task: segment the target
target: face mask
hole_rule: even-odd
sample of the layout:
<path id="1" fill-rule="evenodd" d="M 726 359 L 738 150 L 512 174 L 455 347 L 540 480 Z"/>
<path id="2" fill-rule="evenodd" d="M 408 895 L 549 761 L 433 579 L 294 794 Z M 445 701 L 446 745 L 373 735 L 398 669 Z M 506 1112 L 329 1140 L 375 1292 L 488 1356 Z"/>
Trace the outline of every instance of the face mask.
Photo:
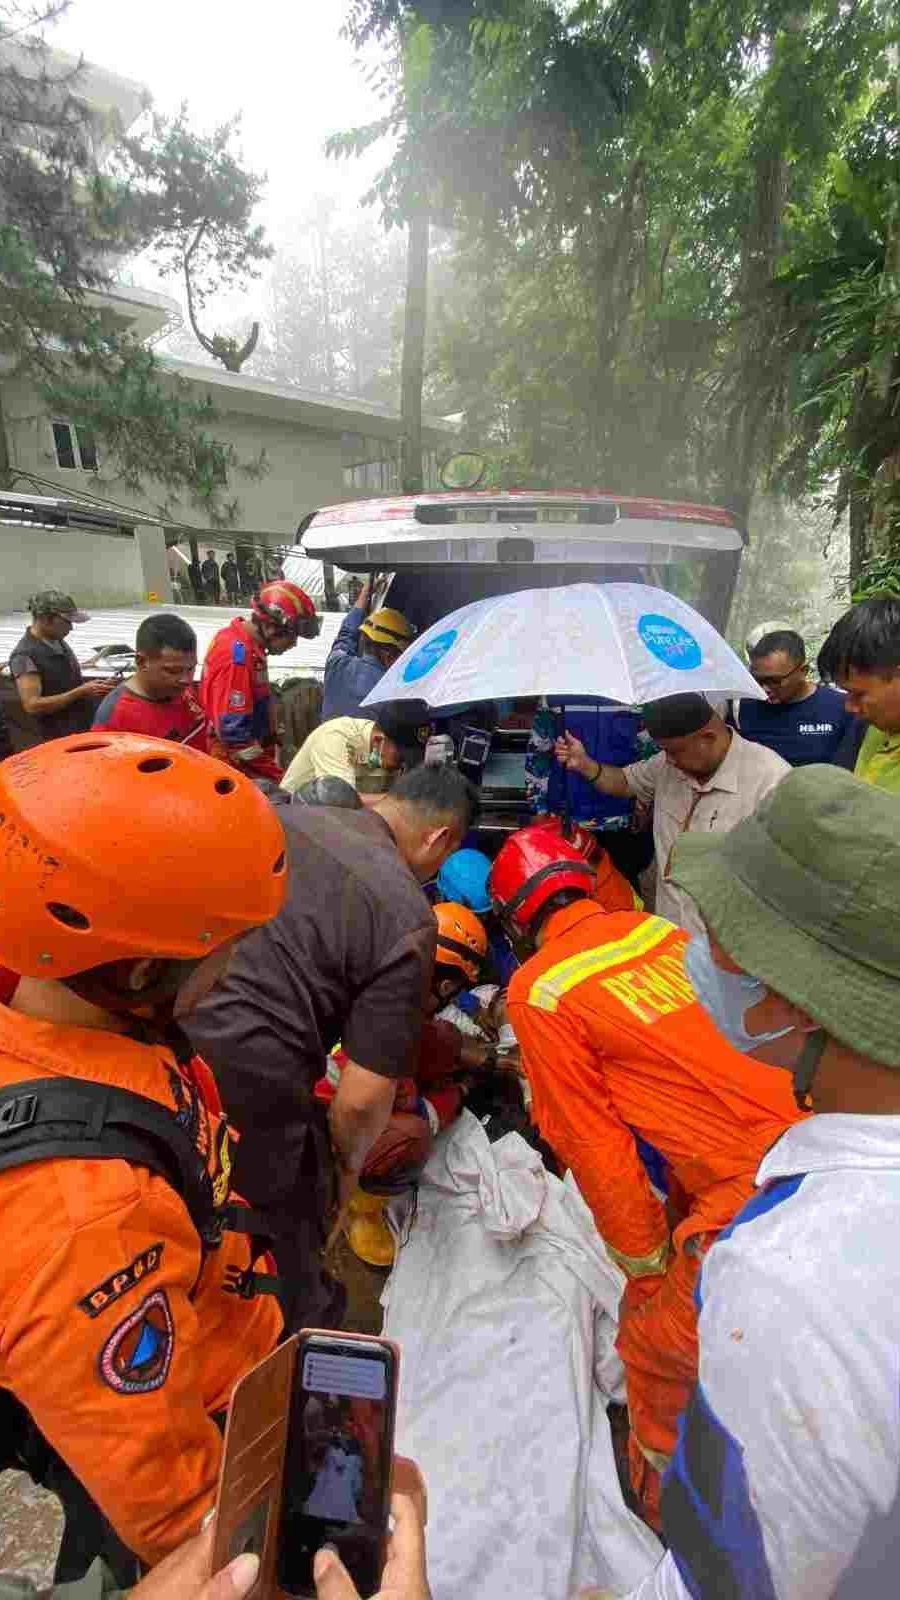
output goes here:
<path id="1" fill-rule="evenodd" d="M 745 1023 L 746 1012 L 760 1002 L 768 992 L 766 986 L 759 980 L 743 973 L 732 973 L 721 968 L 715 961 L 706 934 L 698 934 L 689 941 L 684 958 L 685 970 L 699 1002 L 721 1032 L 735 1048 L 745 1053 L 794 1031 L 791 1027 L 755 1034 L 748 1033 Z"/>

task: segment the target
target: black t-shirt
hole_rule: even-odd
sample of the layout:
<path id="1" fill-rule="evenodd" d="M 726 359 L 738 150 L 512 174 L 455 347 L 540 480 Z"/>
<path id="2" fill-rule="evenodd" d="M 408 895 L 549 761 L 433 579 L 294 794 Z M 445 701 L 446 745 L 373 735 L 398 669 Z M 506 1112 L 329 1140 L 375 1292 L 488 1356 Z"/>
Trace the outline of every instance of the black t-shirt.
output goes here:
<path id="1" fill-rule="evenodd" d="M 41 679 L 41 694 L 48 697 L 67 692 L 83 682 L 82 670 L 73 652 L 65 641 L 41 640 L 27 630 L 10 654 L 9 665 L 13 679 L 35 674 Z M 89 730 L 93 718 L 94 704 L 87 700 L 78 700 L 65 709 L 33 718 L 42 740 L 46 741 Z"/>
<path id="2" fill-rule="evenodd" d="M 819 685 L 808 698 L 783 705 L 745 699 L 740 702 L 738 724 L 743 738 L 766 745 L 794 767 L 817 763 L 831 763 L 853 718 L 847 710 L 845 697 L 830 686 Z"/>
<path id="3" fill-rule="evenodd" d="M 294 1191 L 313 1108 L 313 1086 L 325 1070 L 327 1053 L 340 1041 L 350 1058 L 372 1071 L 394 1079 L 414 1071 L 436 943 L 436 923 L 423 891 L 400 855 L 388 826 L 375 812 L 296 807 L 279 812 L 286 831 L 289 868 L 288 898 L 277 918 L 240 941 L 224 980 L 187 1021 L 193 1044 L 214 1069 L 228 1116 L 242 1134 L 235 1173 L 235 1186 L 252 1204 L 263 1206 Z"/>

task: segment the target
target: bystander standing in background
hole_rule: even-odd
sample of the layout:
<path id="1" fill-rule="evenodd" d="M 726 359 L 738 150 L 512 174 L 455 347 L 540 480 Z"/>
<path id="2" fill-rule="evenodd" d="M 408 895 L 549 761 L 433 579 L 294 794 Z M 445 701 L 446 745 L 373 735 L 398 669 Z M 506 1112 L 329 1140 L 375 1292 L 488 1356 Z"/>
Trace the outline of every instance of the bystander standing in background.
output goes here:
<path id="1" fill-rule="evenodd" d="M 245 596 L 252 596 L 259 588 L 264 581 L 263 569 L 259 557 L 253 553 L 246 557 L 244 569 L 244 575 L 243 592 Z"/>
<path id="2" fill-rule="evenodd" d="M 228 552 L 222 564 L 221 571 L 221 581 L 225 588 L 227 604 L 230 606 L 239 604 L 240 594 L 240 578 L 239 571 L 233 552 Z"/>
<path id="3" fill-rule="evenodd" d="M 221 576 L 219 567 L 213 550 L 209 549 L 200 570 L 205 598 L 209 604 L 219 606 L 221 593 Z"/>
<path id="4" fill-rule="evenodd" d="M 87 730 L 91 725 L 95 701 L 103 698 L 114 686 L 114 679 L 84 680 L 78 661 L 66 640 L 74 625 L 88 621 L 88 615 L 78 609 L 71 597 L 57 590 L 48 590 L 36 594 L 30 602 L 32 622 L 11 653 L 9 664 L 23 710 L 36 720 L 41 739 L 46 741 Z"/>
<path id="5" fill-rule="evenodd" d="M 766 692 L 766 702 L 743 698 L 735 706 L 735 722 L 744 738 L 773 750 L 792 766 L 831 763 L 853 719 L 845 697 L 832 687 L 810 680 L 804 640 L 795 630 L 781 629 L 762 635 L 749 650 L 750 671 L 756 681 Z"/>
<path id="6" fill-rule="evenodd" d="M 820 675 L 837 683 L 846 693 L 847 710 L 864 719 L 869 725 L 859 747 L 852 770 L 858 778 L 877 787 L 900 793 L 900 597 L 875 596 L 852 607 L 835 623 L 817 659 Z"/>

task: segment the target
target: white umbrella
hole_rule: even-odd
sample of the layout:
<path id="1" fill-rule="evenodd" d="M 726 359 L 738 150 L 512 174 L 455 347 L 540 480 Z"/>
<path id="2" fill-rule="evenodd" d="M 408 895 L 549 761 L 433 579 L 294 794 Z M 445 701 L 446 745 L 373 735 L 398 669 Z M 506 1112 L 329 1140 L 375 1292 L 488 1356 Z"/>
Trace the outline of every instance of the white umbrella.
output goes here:
<path id="1" fill-rule="evenodd" d="M 556 697 L 597 696 L 633 706 L 687 691 L 760 699 L 766 697 L 736 654 L 711 624 L 689 605 L 659 588 L 633 583 L 582 584 L 520 592 L 470 603 L 437 622 L 408 647 L 362 703 L 367 706 L 406 700 L 420 700 L 432 707 L 448 707 L 481 701 L 548 695 Z"/>

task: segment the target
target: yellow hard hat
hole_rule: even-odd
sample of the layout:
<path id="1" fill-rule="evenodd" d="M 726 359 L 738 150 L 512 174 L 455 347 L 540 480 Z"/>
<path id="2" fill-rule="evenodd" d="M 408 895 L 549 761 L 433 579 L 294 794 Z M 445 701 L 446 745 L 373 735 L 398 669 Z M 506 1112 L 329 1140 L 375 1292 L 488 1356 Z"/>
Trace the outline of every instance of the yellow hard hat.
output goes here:
<path id="1" fill-rule="evenodd" d="M 415 628 L 399 611 L 391 608 L 380 608 L 371 613 L 361 625 L 360 632 L 374 643 L 385 646 L 392 646 L 402 651 L 414 636 Z"/>

